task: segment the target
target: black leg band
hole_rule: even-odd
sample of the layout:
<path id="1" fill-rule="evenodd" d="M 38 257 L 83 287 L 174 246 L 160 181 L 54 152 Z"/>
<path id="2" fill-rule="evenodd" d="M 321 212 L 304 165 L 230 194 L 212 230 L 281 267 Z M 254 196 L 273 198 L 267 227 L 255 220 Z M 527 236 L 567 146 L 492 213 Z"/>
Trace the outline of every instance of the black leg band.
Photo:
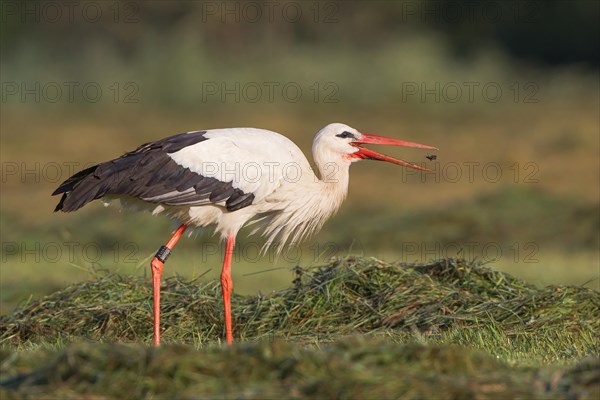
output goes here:
<path id="1" fill-rule="evenodd" d="M 163 263 L 166 262 L 167 258 L 170 256 L 171 252 L 171 250 L 167 247 L 163 245 L 163 246 L 160 247 L 155 256 L 155 257 Z"/>

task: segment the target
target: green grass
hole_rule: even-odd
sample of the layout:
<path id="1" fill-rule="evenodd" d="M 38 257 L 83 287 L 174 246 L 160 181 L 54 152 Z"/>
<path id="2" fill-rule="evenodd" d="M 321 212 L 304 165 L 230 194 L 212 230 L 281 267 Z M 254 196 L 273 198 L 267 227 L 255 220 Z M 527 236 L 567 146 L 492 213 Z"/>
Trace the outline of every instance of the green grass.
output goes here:
<path id="1" fill-rule="evenodd" d="M 239 344 L 230 348 L 210 347 L 197 352 L 184 345 L 169 345 L 156 349 L 139 345 L 81 343 L 70 345 L 59 351 L 41 350 L 19 354 L 2 353 L 2 373 L 10 376 L 1 383 L 5 395 L 17 394 L 39 398 L 131 398 L 415 398 L 478 398 L 491 399 L 524 398 L 548 399 L 559 398 L 593 398 L 598 395 L 598 359 L 588 358 L 573 366 L 536 368 L 511 366 L 482 352 L 451 346 L 394 343 L 386 340 L 352 337 L 318 348 L 278 340 Z"/>
<path id="2" fill-rule="evenodd" d="M 235 345 L 231 348 L 220 346 L 223 330 L 220 289 L 216 281 L 201 284 L 175 276 L 164 281 L 162 300 L 163 348 L 151 349 L 151 284 L 146 278 L 107 274 L 67 287 L 1 318 L 0 325 L 2 388 L 6 394 L 53 398 L 76 398 L 173 397 L 299 398 L 318 397 L 353 398 L 515 398 L 593 398 L 598 392 L 600 344 L 596 334 L 600 329 L 600 292 L 587 288 L 567 286 L 537 288 L 521 280 L 476 263 L 450 259 L 424 264 L 393 264 L 370 258 L 347 257 L 307 270 L 297 269 L 292 286 L 268 295 L 234 296 L 233 305 Z"/>

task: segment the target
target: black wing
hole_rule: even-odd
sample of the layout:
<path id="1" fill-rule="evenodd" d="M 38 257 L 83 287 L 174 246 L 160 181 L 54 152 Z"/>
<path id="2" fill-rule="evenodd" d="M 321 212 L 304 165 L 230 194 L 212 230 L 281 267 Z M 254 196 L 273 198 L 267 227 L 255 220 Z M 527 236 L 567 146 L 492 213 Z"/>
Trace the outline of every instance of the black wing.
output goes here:
<path id="1" fill-rule="evenodd" d="M 80 208 L 89 202 L 107 195 L 127 195 L 153 203 L 167 205 L 198 205 L 225 201 L 226 210 L 233 211 L 251 205 L 255 195 L 233 187 L 231 182 L 223 182 L 217 179 L 200 175 L 176 163 L 169 155 L 186 147 L 209 139 L 205 137 L 206 130 L 175 135 L 161 140 L 144 144 L 116 159 L 93 166 L 75 174 L 62 183 L 51 195 L 64 194 L 54 211 L 72 212 Z"/>

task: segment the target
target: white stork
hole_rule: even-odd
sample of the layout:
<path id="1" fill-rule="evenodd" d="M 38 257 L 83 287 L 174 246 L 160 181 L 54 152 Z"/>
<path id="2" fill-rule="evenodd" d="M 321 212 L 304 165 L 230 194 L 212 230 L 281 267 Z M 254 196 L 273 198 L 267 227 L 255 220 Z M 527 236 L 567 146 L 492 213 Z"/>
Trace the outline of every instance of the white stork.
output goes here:
<path id="1" fill-rule="evenodd" d="M 154 294 L 154 345 L 160 345 L 160 281 L 164 263 L 176 243 L 188 227 L 204 227 L 212 225 L 226 243 L 226 248 L 221 276 L 227 344 L 232 344 L 230 295 L 232 290 L 231 261 L 237 232 L 245 225 L 256 224 L 254 232 L 261 232 L 266 238 L 265 248 L 272 246 L 279 252 L 289 242 L 295 243 L 318 230 L 337 210 L 347 195 L 350 163 L 364 159 L 381 160 L 419 170 L 430 171 L 420 166 L 381 154 L 360 145 L 367 144 L 382 144 L 438 150 L 434 147 L 360 132 L 344 124 L 332 123 L 321 129 L 315 136 L 312 147 L 313 157 L 320 177 L 316 176 L 301 150 L 289 139 L 273 131 L 251 128 L 214 129 L 183 133 L 145 144 L 113 160 L 101 163 L 81 171 L 67 179 L 52 194 L 63 194 L 54 211 L 72 212 L 95 199 L 111 200 L 119 197 L 122 205 L 145 209 L 155 214 L 164 213 L 181 224 L 166 245 L 161 247 L 151 262 Z"/>

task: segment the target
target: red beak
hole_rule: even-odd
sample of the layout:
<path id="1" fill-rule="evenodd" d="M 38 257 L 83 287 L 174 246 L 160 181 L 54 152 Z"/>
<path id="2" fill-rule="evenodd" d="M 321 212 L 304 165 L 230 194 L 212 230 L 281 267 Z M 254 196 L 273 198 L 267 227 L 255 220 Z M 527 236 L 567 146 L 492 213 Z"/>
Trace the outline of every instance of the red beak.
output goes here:
<path id="1" fill-rule="evenodd" d="M 400 140 L 371 134 L 361 133 L 361 137 L 357 140 L 353 141 L 351 144 L 360 149 L 351 155 L 356 158 L 376 160 L 386 161 L 395 164 L 423 171 L 431 172 L 431 170 L 411 163 L 378 153 L 372 150 L 361 147 L 362 144 L 382 144 L 396 146 L 410 147 L 434 150 L 438 150 L 437 148 L 430 146 L 417 143 Z"/>

